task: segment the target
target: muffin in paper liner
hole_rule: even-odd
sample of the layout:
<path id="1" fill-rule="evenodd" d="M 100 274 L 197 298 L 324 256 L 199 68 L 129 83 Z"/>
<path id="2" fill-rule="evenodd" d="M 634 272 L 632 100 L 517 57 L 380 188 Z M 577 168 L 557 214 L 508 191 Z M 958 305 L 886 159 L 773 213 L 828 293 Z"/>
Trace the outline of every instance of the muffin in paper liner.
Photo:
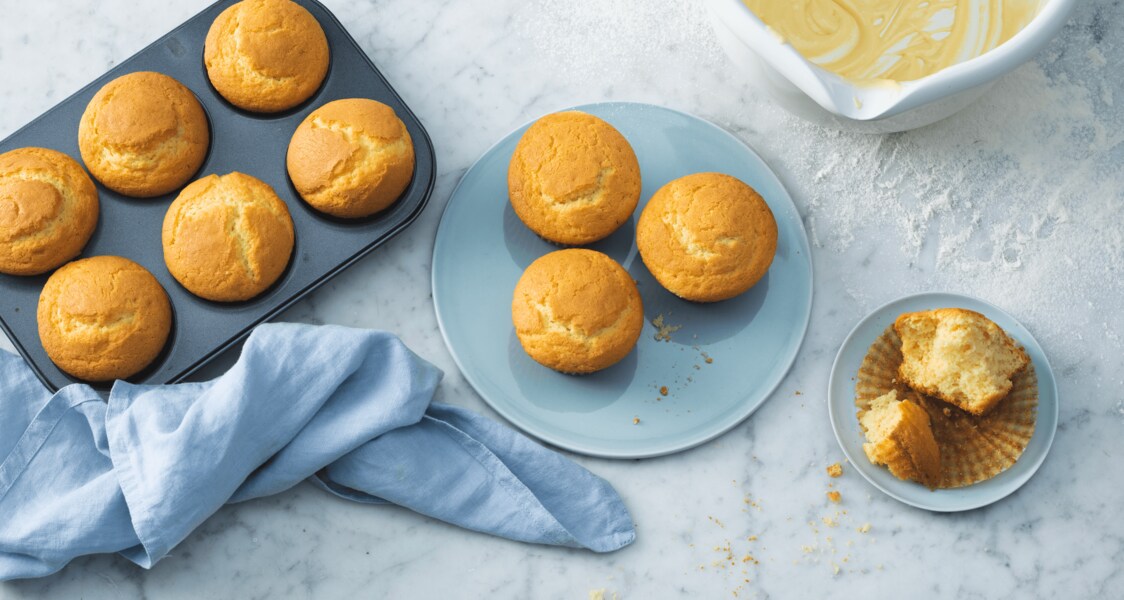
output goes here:
<path id="1" fill-rule="evenodd" d="M 902 341 L 891 325 L 873 343 L 864 358 L 856 377 L 855 398 L 858 419 L 867 411 L 872 400 L 892 390 L 897 390 L 899 398 L 913 400 L 929 414 L 934 435 L 941 453 L 941 479 L 937 488 L 963 487 L 989 479 L 1009 468 L 1019 459 L 1034 433 L 1038 401 L 1038 386 L 1033 364 L 1029 365 L 1012 379 L 1013 385 L 1008 395 L 989 413 L 978 417 L 935 398 L 916 392 L 898 378 L 898 369 L 903 360 L 901 352 Z"/>

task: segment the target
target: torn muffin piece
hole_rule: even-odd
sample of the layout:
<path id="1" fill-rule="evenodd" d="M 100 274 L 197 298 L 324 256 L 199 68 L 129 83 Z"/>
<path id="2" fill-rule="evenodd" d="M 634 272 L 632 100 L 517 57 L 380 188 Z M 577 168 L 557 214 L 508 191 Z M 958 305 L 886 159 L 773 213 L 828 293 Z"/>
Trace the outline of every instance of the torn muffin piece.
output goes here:
<path id="1" fill-rule="evenodd" d="M 980 313 L 960 308 L 946 308 L 929 311 L 903 314 L 893 324 L 902 341 L 903 360 L 898 374 L 911 388 L 949 403 L 975 415 L 983 415 L 1007 396 L 1012 387 L 1012 378 L 1029 364 L 1029 356 L 1003 329 Z"/>
<path id="2" fill-rule="evenodd" d="M 908 400 L 898 400 L 896 391 L 891 391 L 871 401 L 870 408 L 860 416 L 860 423 L 865 432 L 867 441 L 862 448 L 873 465 L 886 465 L 892 474 L 900 479 L 915 481 L 933 489 L 939 484 L 941 474 L 940 452 L 931 428 L 929 417 L 923 408 Z"/>

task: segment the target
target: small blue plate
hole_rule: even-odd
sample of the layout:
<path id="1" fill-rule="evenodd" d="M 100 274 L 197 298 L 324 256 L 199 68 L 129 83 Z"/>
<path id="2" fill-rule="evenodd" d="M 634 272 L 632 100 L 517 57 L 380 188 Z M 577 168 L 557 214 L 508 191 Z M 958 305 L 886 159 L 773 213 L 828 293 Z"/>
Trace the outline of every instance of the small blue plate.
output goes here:
<path id="1" fill-rule="evenodd" d="M 852 466 L 875 487 L 897 500 L 916 507 L 937 512 L 952 512 L 970 510 L 991 504 L 1011 494 L 1028 481 L 1042 464 L 1052 444 L 1057 427 L 1059 410 L 1056 384 L 1052 370 L 1044 352 L 1030 332 L 1006 312 L 982 300 L 959 294 L 931 292 L 903 297 L 879 308 L 860 322 L 844 341 L 835 360 L 830 377 L 828 396 L 829 418 L 837 439 Z M 990 479 L 966 487 L 931 491 L 920 484 L 897 479 L 887 469 L 870 463 L 862 448 L 864 437 L 857 419 L 854 401 L 855 376 L 870 346 L 900 314 L 947 307 L 965 308 L 981 313 L 996 323 L 1022 345 L 1032 360 L 1039 386 L 1039 397 L 1035 430 L 1022 455 L 1012 467 Z"/>
<path id="2" fill-rule="evenodd" d="M 638 282 L 647 320 L 636 350 L 615 366 L 587 376 L 565 376 L 533 362 L 523 351 L 514 332 L 510 310 L 513 290 L 526 265 L 557 248 L 534 235 L 515 215 L 508 200 L 506 171 L 516 144 L 529 124 L 511 133 L 484 154 L 464 176 L 449 201 L 436 236 L 432 271 L 433 297 L 442 334 L 461 371 L 486 402 L 517 427 L 550 444 L 584 454 L 613 458 L 643 458 L 677 452 L 711 440 L 736 426 L 766 400 L 792 364 L 807 328 L 812 298 L 812 271 L 807 238 L 798 212 L 777 177 L 757 155 L 731 134 L 697 117 L 655 106 L 630 103 L 605 103 L 575 108 L 601 117 L 621 131 L 636 151 L 643 180 L 641 203 L 633 217 L 608 238 L 589 246 L 619 261 Z M 766 276 L 749 293 L 716 304 L 694 304 L 679 299 L 661 287 L 642 264 L 634 242 L 636 216 L 656 190 L 674 178 L 701 171 L 725 172 L 750 184 L 764 197 L 777 219 L 779 234 L 777 254 Z M 661 314 L 667 324 L 682 326 L 666 341 L 657 341 L 652 321 Z"/>

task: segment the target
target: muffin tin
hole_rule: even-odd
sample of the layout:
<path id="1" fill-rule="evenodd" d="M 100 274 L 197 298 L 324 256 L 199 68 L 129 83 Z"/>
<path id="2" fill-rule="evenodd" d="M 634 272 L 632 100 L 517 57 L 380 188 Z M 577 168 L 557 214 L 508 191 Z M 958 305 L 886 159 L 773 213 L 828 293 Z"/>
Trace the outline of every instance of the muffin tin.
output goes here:
<path id="1" fill-rule="evenodd" d="M 294 251 L 287 270 L 271 288 L 252 300 L 236 303 L 213 303 L 190 294 L 169 273 L 162 258 L 161 229 L 166 210 L 178 192 L 147 199 L 129 198 L 98 184 L 100 211 L 98 227 L 80 257 L 119 255 L 144 265 L 164 286 L 173 305 L 174 323 L 166 348 L 151 365 L 128 381 L 155 384 L 179 382 L 247 335 L 254 326 L 273 317 L 411 224 L 422 211 L 433 189 L 436 169 L 434 151 L 425 129 L 331 12 L 314 0 L 294 0 L 317 18 L 327 37 L 331 51 L 330 69 L 320 89 L 308 100 L 292 110 L 270 114 L 249 113 L 230 105 L 210 85 L 203 62 L 204 39 L 214 17 L 237 0 L 220 0 L 2 141 L 0 153 L 24 146 L 50 147 L 81 161 L 77 143 L 78 122 L 89 100 L 105 83 L 126 73 L 146 70 L 162 72 L 180 81 L 195 93 L 207 113 L 211 129 L 211 146 L 197 177 L 241 171 L 269 183 L 290 209 L 296 232 Z M 371 98 L 391 106 L 407 127 L 415 147 L 415 176 L 398 201 L 384 212 L 367 219 L 345 221 L 322 215 L 302 201 L 287 176 L 285 157 L 290 136 L 307 114 L 328 101 L 352 97 Z M 57 368 L 46 355 L 38 337 L 36 313 L 39 294 L 49 274 L 25 277 L 0 274 L 0 325 L 46 386 L 53 390 L 78 381 Z"/>

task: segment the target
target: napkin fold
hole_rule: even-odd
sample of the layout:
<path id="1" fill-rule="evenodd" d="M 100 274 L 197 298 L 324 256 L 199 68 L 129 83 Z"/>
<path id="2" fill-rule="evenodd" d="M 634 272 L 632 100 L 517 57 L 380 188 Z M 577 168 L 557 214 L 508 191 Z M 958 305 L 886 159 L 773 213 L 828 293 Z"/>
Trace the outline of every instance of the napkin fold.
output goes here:
<path id="1" fill-rule="evenodd" d="M 335 495 L 358 502 L 397 504 L 442 521 L 514 540 L 611 552 L 631 543 L 635 537 L 633 522 L 619 495 L 608 483 L 564 457 L 491 420 L 454 406 L 430 404 L 442 373 L 387 332 L 330 326 L 266 323 L 250 334 L 238 361 L 227 373 L 209 382 L 154 386 L 116 382 L 106 403 L 90 386 L 75 384 L 50 395 L 20 358 L 0 351 L 0 580 L 49 575 L 80 555 L 115 552 L 149 569 L 222 505 L 279 493 L 306 479 Z"/>

